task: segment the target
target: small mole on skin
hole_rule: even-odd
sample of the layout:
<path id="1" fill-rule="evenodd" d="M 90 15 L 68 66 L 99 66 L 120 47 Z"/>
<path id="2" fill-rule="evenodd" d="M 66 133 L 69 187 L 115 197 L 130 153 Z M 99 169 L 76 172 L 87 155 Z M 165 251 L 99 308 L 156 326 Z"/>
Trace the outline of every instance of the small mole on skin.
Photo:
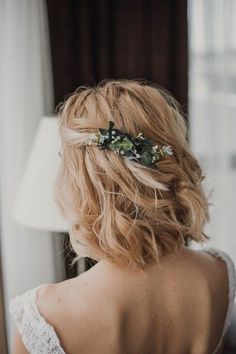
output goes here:
<path id="1" fill-rule="evenodd" d="M 60 303 L 61 302 L 61 298 L 57 298 L 57 302 Z"/>

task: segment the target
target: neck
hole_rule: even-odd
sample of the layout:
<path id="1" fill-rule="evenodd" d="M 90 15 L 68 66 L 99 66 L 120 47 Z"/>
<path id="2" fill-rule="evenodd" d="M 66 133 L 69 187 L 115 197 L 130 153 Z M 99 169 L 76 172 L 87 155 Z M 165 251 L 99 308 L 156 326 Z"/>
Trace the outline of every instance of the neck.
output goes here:
<path id="1" fill-rule="evenodd" d="M 174 262 L 181 256 L 182 252 L 184 252 L 187 247 L 183 245 L 183 247 L 182 245 L 178 251 L 179 252 L 172 253 L 165 255 L 161 255 L 160 253 L 159 260 L 159 264 L 150 264 L 146 265 L 144 269 L 138 268 L 134 268 L 128 267 L 128 264 L 117 264 L 105 259 L 100 260 L 96 265 L 91 268 L 97 271 L 101 271 L 104 273 L 117 274 L 115 275 L 121 274 L 123 277 L 125 273 L 126 274 L 130 276 L 133 276 L 148 273 L 156 272 L 167 264 L 173 262 Z"/>

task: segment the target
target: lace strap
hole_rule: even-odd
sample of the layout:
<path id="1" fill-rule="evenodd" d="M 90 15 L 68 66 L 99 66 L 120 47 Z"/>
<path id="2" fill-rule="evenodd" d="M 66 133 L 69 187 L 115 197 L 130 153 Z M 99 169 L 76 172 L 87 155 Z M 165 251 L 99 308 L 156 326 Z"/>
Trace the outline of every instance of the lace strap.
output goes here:
<path id="1" fill-rule="evenodd" d="M 228 327 L 229 327 L 232 320 L 233 312 L 233 308 L 235 299 L 236 291 L 236 271 L 235 266 L 232 260 L 229 256 L 229 255 L 222 251 L 214 248 L 206 248 L 203 250 L 211 254 L 216 257 L 221 258 L 225 263 L 227 268 L 228 274 L 228 306 L 224 323 L 223 331 L 221 337 L 220 341 L 218 345 L 213 354 L 216 353 L 220 346 L 222 342 L 223 338 L 227 331 Z"/>
<path id="2" fill-rule="evenodd" d="M 10 300 L 9 305 L 9 311 L 13 319 L 22 338 L 22 341 L 30 354 L 46 354 L 44 353 L 66 354 L 60 345 L 59 339 L 54 329 L 45 319 L 40 313 L 36 303 L 37 291 L 38 289 L 47 284 L 43 284 L 39 286 L 34 288 L 27 291 L 21 295 L 14 298 Z"/>

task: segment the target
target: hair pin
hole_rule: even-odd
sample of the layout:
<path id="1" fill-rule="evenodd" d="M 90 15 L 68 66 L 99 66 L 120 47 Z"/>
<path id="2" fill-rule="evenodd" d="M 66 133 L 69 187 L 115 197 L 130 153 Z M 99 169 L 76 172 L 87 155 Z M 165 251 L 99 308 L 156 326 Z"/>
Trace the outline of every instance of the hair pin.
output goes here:
<path id="1" fill-rule="evenodd" d="M 154 141 L 152 139 L 143 137 L 143 133 L 141 131 L 136 137 L 132 137 L 129 133 L 125 133 L 118 129 L 114 128 L 114 121 L 109 121 L 108 129 L 103 128 L 99 128 L 99 133 L 97 134 L 93 133 L 89 135 L 89 145 L 96 143 L 95 144 L 101 149 L 109 149 L 113 150 L 117 154 L 122 156 L 126 156 L 130 160 L 136 160 L 142 164 L 148 166 L 153 164 L 168 155 L 173 155 L 172 147 L 169 145 L 164 145 L 160 147 L 158 145 L 154 145 Z"/>

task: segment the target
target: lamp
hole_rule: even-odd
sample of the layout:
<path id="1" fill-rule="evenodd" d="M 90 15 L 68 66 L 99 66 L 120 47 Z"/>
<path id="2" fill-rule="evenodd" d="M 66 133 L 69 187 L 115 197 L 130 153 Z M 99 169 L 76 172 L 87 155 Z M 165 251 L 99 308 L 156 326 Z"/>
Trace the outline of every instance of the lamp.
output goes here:
<path id="1" fill-rule="evenodd" d="M 65 219 L 60 215 L 59 210 L 54 200 L 53 193 L 53 187 L 60 161 L 58 153 L 60 149 L 60 141 L 58 125 L 56 117 L 43 117 L 40 121 L 39 125 L 29 156 L 13 208 L 12 217 L 14 221 L 24 226 L 34 229 L 43 230 L 51 232 L 53 236 L 53 243 L 56 279 L 58 281 L 62 281 L 67 277 L 72 277 L 85 270 L 84 262 L 79 262 L 76 269 L 70 267 L 68 256 L 65 252 L 64 233 L 69 231 L 69 226 Z"/>
<path id="2" fill-rule="evenodd" d="M 32 147 L 15 202 L 12 215 L 14 220 L 18 223 L 31 228 L 55 232 L 68 232 L 69 227 L 65 219 L 60 214 L 53 197 L 53 185 L 59 165 L 60 159 L 58 154 L 60 143 L 57 120 L 55 117 L 45 117 L 41 119 Z"/>

